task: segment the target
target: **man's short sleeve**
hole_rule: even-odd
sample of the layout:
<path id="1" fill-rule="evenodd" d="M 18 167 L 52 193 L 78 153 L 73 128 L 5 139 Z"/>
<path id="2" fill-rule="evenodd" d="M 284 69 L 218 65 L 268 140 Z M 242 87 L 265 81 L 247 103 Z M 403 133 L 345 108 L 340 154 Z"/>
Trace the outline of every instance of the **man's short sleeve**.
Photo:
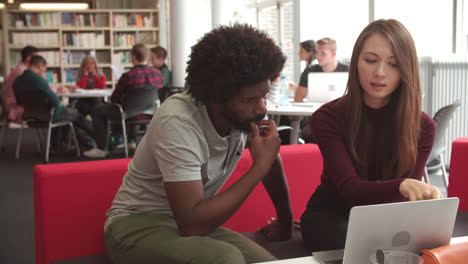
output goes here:
<path id="1" fill-rule="evenodd" d="M 299 85 L 303 87 L 308 88 L 308 78 L 309 68 L 307 68 L 301 73 L 300 78 Z"/>
<path id="2" fill-rule="evenodd" d="M 168 115 L 164 115 L 152 121 L 157 121 L 153 131 L 150 135 L 149 141 L 151 145 L 151 151 L 153 156 L 156 160 L 160 169 L 162 175 L 163 181 L 168 182 L 201 180 L 201 166 L 205 163 L 208 151 L 203 132 L 200 127 L 195 124 L 193 120 L 189 120 L 178 116 Z"/>

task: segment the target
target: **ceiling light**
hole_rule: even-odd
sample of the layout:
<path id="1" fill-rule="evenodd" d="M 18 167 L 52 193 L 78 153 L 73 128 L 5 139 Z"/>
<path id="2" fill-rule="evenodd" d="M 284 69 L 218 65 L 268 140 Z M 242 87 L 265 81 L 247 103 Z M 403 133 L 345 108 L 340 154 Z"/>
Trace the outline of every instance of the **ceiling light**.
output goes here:
<path id="1" fill-rule="evenodd" d="M 0 9 L 3 9 L 5 6 L 3 3 L 0 3 Z"/>
<path id="2" fill-rule="evenodd" d="M 20 5 L 20 9 L 39 10 L 80 10 L 89 9 L 89 5 L 86 3 L 21 3 Z"/>
<path id="3" fill-rule="evenodd" d="M 14 2 L 14 0 L 8 0 L 9 5 L 10 4 L 13 4 Z"/>

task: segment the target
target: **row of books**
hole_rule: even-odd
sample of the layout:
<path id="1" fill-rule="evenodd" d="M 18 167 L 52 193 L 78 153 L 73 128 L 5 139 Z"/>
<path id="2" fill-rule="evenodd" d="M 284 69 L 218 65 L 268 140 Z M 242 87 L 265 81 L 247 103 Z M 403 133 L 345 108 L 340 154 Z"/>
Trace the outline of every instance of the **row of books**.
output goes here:
<path id="1" fill-rule="evenodd" d="M 12 34 L 11 43 L 15 45 L 19 45 L 21 46 L 25 45 L 46 46 L 58 46 L 60 42 L 59 41 L 59 36 L 58 32 L 36 32 L 32 33 L 26 32 L 13 32 Z"/>
<path id="2" fill-rule="evenodd" d="M 90 55 L 90 53 L 89 52 L 81 51 L 69 51 L 65 53 L 64 54 L 63 59 L 63 63 L 66 64 L 81 64 L 82 61 L 86 56 Z M 96 55 L 92 54 L 91 55 L 95 56 Z"/>
<path id="3" fill-rule="evenodd" d="M 49 66 L 50 65 L 59 65 L 60 63 L 60 52 L 58 51 L 40 51 L 39 54 L 45 58 Z"/>
<path id="4" fill-rule="evenodd" d="M 19 28 L 24 27 L 36 26 L 47 27 L 56 27 L 60 24 L 60 20 L 58 14 L 59 13 L 18 13 L 10 17 L 10 25 L 13 25 Z"/>
<path id="5" fill-rule="evenodd" d="M 88 32 L 82 33 L 68 32 L 63 34 L 63 46 L 76 47 L 92 48 L 97 47 L 104 47 L 105 45 L 105 40 L 104 35 L 103 33 L 95 32 Z"/>
<path id="6" fill-rule="evenodd" d="M 97 27 L 108 26 L 108 16 L 105 14 L 85 14 L 67 13 L 63 13 L 61 14 L 62 18 L 62 25 L 65 25 L 79 27 Z"/>
<path id="7" fill-rule="evenodd" d="M 113 42 L 114 47 L 130 47 L 138 43 L 137 36 L 135 33 L 119 33 L 114 35 Z"/>
<path id="8" fill-rule="evenodd" d="M 129 51 L 117 51 L 119 52 L 114 52 L 114 54 L 112 56 L 112 60 L 114 64 L 130 64 L 131 62 L 131 52 Z"/>
<path id="9" fill-rule="evenodd" d="M 59 65 L 60 63 L 60 52 L 58 51 L 40 51 L 39 54 L 40 55 L 46 60 L 48 65 Z M 10 55 L 10 62 L 13 66 L 14 65 L 18 64 L 21 60 L 21 53 L 19 52 L 11 52 Z"/>
<path id="10" fill-rule="evenodd" d="M 77 78 L 78 70 L 79 69 L 69 69 L 65 70 L 65 82 L 70 83 L 75 83 Z"/>
<path id="11" fill-rule="evenodd" d="M 46 74 L 46 76 L 48 83 L 59 83 L 58 73 L 55 71 L 47 71 Z"/>
<path id="12" fill-rule="evenodd" d="M 132 14 L 113 14 L 112 19 L 114 27 L 152 27 L 153 16 L 152 15 Z"/>

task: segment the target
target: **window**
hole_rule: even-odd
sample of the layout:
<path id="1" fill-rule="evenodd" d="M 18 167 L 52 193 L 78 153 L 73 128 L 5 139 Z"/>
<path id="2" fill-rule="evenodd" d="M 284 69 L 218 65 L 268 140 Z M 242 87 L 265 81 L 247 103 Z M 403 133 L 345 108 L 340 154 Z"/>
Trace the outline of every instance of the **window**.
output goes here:
<path id="1" fill-rule="evenodd" d="M 369 0 L 355 0 L 351 1 L 335 0 L 322 1 L 314 0 L 300 0 L 300 28 L 300 42 L 309 39 L 318 40 L 325 37 L 330 37 L 335 39 L 337 43 L 337 58 L 350 58 L 352 53 L 352 49 L 359 34 L 369 22 Z"/>
<path id="2" fill-rule="evenodd" d="M 379 19 L 383 18 L 387 19 L 392 18 L 399 20 L 410 32 L 415 42 L 416 48 L 419 56 L 429 56 L 449 54 L 452 53 L 453 33 L 453 1 L 441 0 L 410 0 L 375 0 L 375 19 Z"/>
<path id="3" fill-rule="evenodd" d="M 249 23 L 258 28 L 268 33 L 276 43 L 276 44 L 280 46 L 283 52 L 288 57 L 283 70 L 282 75 L 286 76 L 289 80 L 292 80 L 294 75 L 293 58 L 294 54 L 293 43 L 294 30 L 293 25 L 293 0 L 246 0 L 245 3 L 246 7 L 240 15 L 242 17 L 242 21 Z"/>

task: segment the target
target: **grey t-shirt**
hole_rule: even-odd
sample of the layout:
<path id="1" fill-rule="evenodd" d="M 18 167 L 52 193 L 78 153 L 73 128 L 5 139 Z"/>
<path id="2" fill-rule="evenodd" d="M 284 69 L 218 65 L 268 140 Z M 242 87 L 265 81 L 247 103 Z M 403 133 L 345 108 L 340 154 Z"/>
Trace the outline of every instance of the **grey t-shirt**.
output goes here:
<path id="1" fill-rule="evenodd" d="M 105 229 L 116 218 L 134 213 L 148 212 L 166 214 L 172 214 L 164 186 L 164 182 L 171 182 L 201 180 L 204 186 L 204 198 L 206 199 L 216 194 L 236 167 L 245 146 L 247 135 L 239 130 L 232 129 L 230 135 L 223 138 L 219 136 L 211 122 L 205 105 L 194 100 L 188 93 L 181 93 L 168 98 L 157 111 L 150 124 L 146 133 L 139 144 L 133 159 L 129 164 L 127 172 L 112 204 L 111 208 L 107 211 Z"/>

